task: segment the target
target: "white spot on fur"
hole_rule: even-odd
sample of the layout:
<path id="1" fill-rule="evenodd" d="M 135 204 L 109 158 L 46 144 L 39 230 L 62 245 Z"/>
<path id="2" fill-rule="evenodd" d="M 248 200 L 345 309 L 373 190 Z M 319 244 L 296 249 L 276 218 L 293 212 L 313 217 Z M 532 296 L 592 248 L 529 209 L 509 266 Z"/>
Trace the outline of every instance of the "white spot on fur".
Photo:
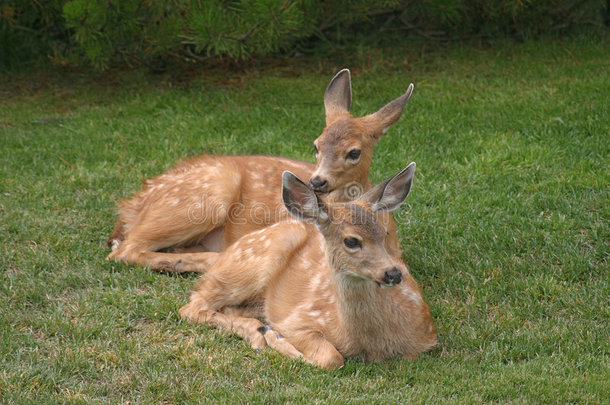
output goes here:
<path id="1" fill-rule="evenodd" d="M 311 281 L 311 286 L 314 290 L 318 290 L 320 286 L 321 282 L 321 274 L 317 273 L 315 276 Z M 312 264 L 308 261 L 305 262 L 310 265 Z"/>
<path id="2" fill-rule="evenodd" d="M 219 167 L 213 166 L 215 167 L 211 167 L 208 169 L 208 173 L 211 175 L 214 175 L 219 176 L 221 174 L 219 169 L 217 168 Z"/>
<path id="3" fill-rule="evenodd" d="M 404 285 L 401 285 L 401 291 L 405 297 L 406 297 L 413 302 L 418 305 L 421 305 L 422 301 L 421 296 L 414 291 L 410 290 L 409 288 Z"/>
<path id="4" fill-rule="evenodd" d="M 319 238 L 319 243 L 320 251 L 326 252 L 326 248 L 325 243 L 323 238 Z"/>
<path id="5" fill-rule="evenodd" d="M 117 250 L 118 250 L 119 247 L 121 243 L 121 241 L 117 239 L 113 239 L 111 245 L 111 249 L 113 252 Z"/>

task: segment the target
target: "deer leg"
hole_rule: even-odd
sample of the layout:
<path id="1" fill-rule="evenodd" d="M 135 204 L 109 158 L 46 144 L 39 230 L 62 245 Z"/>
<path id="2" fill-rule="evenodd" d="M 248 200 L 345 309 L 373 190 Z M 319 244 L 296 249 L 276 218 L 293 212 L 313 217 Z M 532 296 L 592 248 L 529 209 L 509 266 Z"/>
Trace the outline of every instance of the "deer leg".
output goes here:
<path id="1" fill-rule="evenodd" d="M 268 346 L 286 355 L 291 358 L 298 358 L 303 357 L 302 353 L 297 350 L 293 345 L 278 332 L 276 332 L 270 325 L 266 325 L 258 329 L 263 335 Z"/>
<path id="2" fill-rule="evenodd" d="M 137 260 L 142 260 L 141 264 L 148 265 L 152 270 L 165 271 L 175 273 L 191 272 L 200 273 L 205 273 L 208 268 L 215 262 L 219 254 L 215 252 L 183 253 L 169 253 L 147 252 L 142 252 Z"/>
<path id="3" fill-rule="evenodd" d="M 221 243 L 224 230 L 222 226 L 212 231 L 203 238 L 202 243 L 191 247 L 180 247 L 164 246 L 171 243 L 175 244 L 186 243 L 194 231 L 187 234 L 178 232 L 170 239 L 161 240 L 158 235 L 153 234 L 154 238 L 149 235 L 147 240 L 139 230 L 130 233 L 126 239 L 119 245 L 117 249 L 108 255 L 107 259 L 112 259 L 122 261 L 126 263 L 148 266 L 153 270 L 177 273 L 188 272 L 204 273 L 216 260 L 218 256 L 216 252 L 222 248 Z M 158 252 L 155 250 L 168 248 L 170 252 Z"/>
<path id="4" fill-rule="evenodd" d="M 264 336 L 259 330 L 263 326 L 262 322 L 255 318 L 262 316 L 262 304 L 260 284 L 257 289 L 256 280 L 262 272 L 256 271 L 253 267 L 248 267 L 244 270 L 230 265 L 233 257 L 229 252 L 225 252 L 223 257 L 213 266 L 205 277 L 196 285 L 191 294 L 189 302 L 180 309 L 180 315 L 185 319 L 200 323 L 204 323 L 217 326 L 221 329 L 234 332 L 246 340 L 253 348 L 262 348 L 267 346 Z M 230 261 L 223 264 L 222 259 Z M 250 277 L 241 278 L 249 273 Z"/>
<path id="5" fill-rule="evenodd" d="M 229 214 L 229 208 L 234 200 L 234 194 L 238 192 L 239 184 L 230 187 L 214 188 L 215 182 L 203 188 L 200 195 L 186 195 L 182 198 L 172 197 L 161 198 L 165 194 L 161 194 L 145 205 L 129 201 L 120 215 L 129 219 L 129 223 L 119 220 L 121 229 L 113 234 L 124 238 L 109 241 L 114 251 L 107 258 L 150 267 L 150 269 L 173 272 L 194 272 L 203 273 L 215 260 L 217 255 L 209 252 L 213 251 L 218 252 L 224 248 L 224 227 Z M 139 210 L 136 215 L 128 216 L 133 209 Z M 167 248 L 169 252 L 158 252 Z M 195 248 L 185 248 L 191 245 Z M 178 252 L 171 251 L 178 248 Z"/>
<path id="6" fill-rule="evenodd" d="M 255 349 L 261 349 L 267 346 L 266 340 L 259 330 L 263 325 L 259 320 L 252 318 L 241 317 L 223 313 L 213 310 L 197 308 L 192 300 L 190 303 L 182 307 L 179 311 L 182 317 L 196 323 L 208 324 L 213 325 L 222 330 L 235 333 L 245 340 Z"/>
<path id="7" fill-rule="evenodd" d="M 147 251 L 133 252 L 135 251 L 122 252 L 120 249 L 108 255 L 107 259 L 119 260 L 127 263 L 145 266 L 149 266 L 152 270 L 163 271 L 174 273 L 192 272 L 199 273 L 205 273 L 208 268 L 215 262 L 218 257 L 219 253 L 213 252 L 183 253 L 166 253 Z"/>
<path id="8" fill-rule="evenodd" d="M 288 341 L 295 347 L 295 349 L 302 353 L 304 360 L 319 367 L 328 369 L 344 367 L 344 358 L 333 345 L 322 334 L 312 331 L 310 332 L 304 332 L 294 336 L 287 337 Z"/>
<path id="9" fill-rule="evenodd" d="M 197 253 L 206 252 L 210 251 L 210 249 L 206 249 L 206 247 L 202 245 L 194 245 L 196 246 L 182 247 L 172 247 L 164 250 L 163 253 Z"/>
<path id="10" fill-rule="evenodd" d="M 239 317 L 254 318 L 261 319 L 264 315 L 263 306 L 226 306 L 218 311 L 226 315 L 230 316 Z"/>

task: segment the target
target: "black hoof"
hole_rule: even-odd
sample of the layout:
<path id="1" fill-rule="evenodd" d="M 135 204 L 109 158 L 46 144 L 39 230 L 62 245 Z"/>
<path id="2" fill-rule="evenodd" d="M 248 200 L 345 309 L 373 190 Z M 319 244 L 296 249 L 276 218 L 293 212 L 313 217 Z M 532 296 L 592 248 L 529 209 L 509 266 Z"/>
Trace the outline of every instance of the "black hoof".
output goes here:
<path id="1" fill-rule="evenodd" d="M 267 331 L 273 331 L 273 329 L 272 327 L 268 325 L 266 325 L 259 327 L 257 330 L 264 335 Z"/>

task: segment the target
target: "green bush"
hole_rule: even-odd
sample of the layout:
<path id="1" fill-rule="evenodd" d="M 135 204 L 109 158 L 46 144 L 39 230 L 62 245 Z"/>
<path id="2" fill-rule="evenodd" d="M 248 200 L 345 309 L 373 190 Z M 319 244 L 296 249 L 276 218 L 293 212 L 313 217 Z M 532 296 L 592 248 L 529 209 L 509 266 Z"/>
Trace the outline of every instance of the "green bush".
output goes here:
<path id="1" fill-rule="evenodd" d="M 241 59 L 263 56 L 291 49 L 306 40 L 314 44 L 321 39 L 328 42 L 349 41 L 357 35 L 383 39 L 390 32 L 399 32 L 401 36 L 414 34 L 434 39 L 459 38 L 473 36 L 493 37 L 500 36 L 532 36 L 544 33 L 559 33 L 572 32 L 583 27 L 605 30 L 608 22 L 607 2 L 602 0 L 387 0 L 375 2 L 360 0 L 72 0 L 26 1 L 9 0 L 6 6 L 0 6 L 0 63 L 10 66 L 38 55 L 50 55 L 53 60 L 65 63 L 83 60 L 99 68 L 118 60 L 155 66 L 169 57 L 194 60 L 211 56 Z"/>
<path id="2" fill-rule="evenodd" d="M 226 56 L 242 59 L 257 55 L 263 55 L 287 48 L 297 40 L 312 35 L 316 27 L 316 19 L 318 2 L 311 0 L 300 0 L 294 1 L 276 0 L 222 2 L 211 0 L 193 2 L 188 19 L 189 27 L 186 42 L 193 47 L 195 54 Z"/>
<path id="3" fill-rule="evenodd" d="M 66 0 L 49 0 L 43 1 L 25 0 L 4 0 L 0 6 L 0 66 L 21 66 L 27 61 L 46 59 L 65 53 L 71 43 L 69 34 L 65 28 L 64 19 L 62 15 L 62 7 Z"/>
<path id="4" fill-rule="evenodd" d="M 71 29 L 78 47 L 75 51 L 79 52 L 94 65 L 101 68 L 116 56 L 145 63 L 154 58 L 177 49 L 181 46 L 182 28 L 186 25 L 183 16 L 187 10 L 185 2 L 180 0 L 160 1 L 124 0 L 118 1 L 96 0 L 71 0 L 62 7 L 67 27 Z"/>

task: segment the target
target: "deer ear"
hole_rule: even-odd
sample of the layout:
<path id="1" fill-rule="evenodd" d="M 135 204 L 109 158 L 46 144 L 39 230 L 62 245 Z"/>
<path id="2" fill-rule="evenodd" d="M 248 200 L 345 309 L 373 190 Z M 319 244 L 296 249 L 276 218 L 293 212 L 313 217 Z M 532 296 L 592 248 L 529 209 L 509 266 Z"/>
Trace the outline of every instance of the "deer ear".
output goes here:
<path id="1" fill-rule="evenodd" d="M 282 177 L 282 196 L 284 205 L 290 214 L 301 220 L 317 222 L 322 217 L 327 216 L 323 209 L 323 204 L 318 198 L 314 191 L 310 188 L 295 175 L 288 171 L 284 171 Z"/>
<path id="2" fill-rule="evenodd" d="M 324 104 L 326 112 L 326 122 L 328 126 L 337 116 L 350 110 L 352 94 L 351 87 L 351 80 L 350 71 L 347 69 L 343 69 L 335 75 L 327 87 L 324 97 Z"/>
<path id="3" fill-rule="evenodd" d="M 390 126 L 397 122 L 403 112 L 406 105 L 412 94 L 414 87 L 415 86 L 411 83 L 408 87 L 407 91 L 401 96 L 387 104 L 375 113 L 368 115 L 362 118 L 375 138 L 380 138 L 387 130 Z"/>
<path id="4" fill-rule="evenodd" d="M 382 182 L 364 194 L 359 200 L 370 206 L 372 211 L 376 213 L 393 211 L 403 203 L 410 191 L 416 167 L 415 162 L 412 162 L 400 172 L 394 176 Z"/>

